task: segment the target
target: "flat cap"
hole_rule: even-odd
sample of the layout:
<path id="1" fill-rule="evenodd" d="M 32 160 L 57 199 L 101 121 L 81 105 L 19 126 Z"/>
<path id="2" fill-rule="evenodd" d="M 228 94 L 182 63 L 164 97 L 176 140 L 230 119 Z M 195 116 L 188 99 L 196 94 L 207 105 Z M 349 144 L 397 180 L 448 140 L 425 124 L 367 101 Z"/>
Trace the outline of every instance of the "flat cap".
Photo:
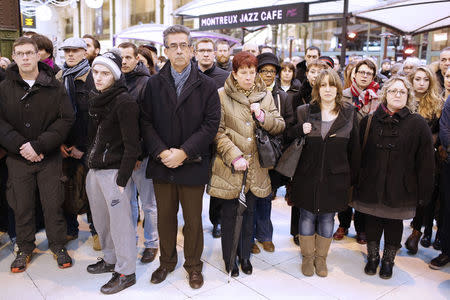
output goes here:
<path id="1" fill-rule="evenodd" d="M 65 40 L 59 49 L 61 50 L 70 49 L 82 49 L 87 50 L 87 46 L 86 42 L 82 39 L 80 38 L 72 37 Z"/>

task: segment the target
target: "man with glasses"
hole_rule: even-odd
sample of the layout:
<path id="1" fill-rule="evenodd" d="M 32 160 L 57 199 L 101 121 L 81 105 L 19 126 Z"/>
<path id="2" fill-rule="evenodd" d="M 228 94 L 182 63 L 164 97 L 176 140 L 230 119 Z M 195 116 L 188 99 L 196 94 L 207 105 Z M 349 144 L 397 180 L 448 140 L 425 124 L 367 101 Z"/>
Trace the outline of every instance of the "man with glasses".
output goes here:
<path id="1" fill-rule="evenodd" d="M 203 249 L 202 203 L 205 184 L 209 181 L 209 170 L 212 144 L 220 123 L 220 101 L 214 81 L 199 71 L 197 65 L 190 61 L 193 53 L 189 28 L 181 25 L 175 25 L 166 29 L 163 33 L 165 53 L 169 60 L 159 73 L 149 79 L 141 111 L 141 129 L 145 144 L 150 156 L 146 175 L 153 180 L 157 205 L 158 231 L 160 239 L 160 267 L 152 273 L 151 282 L 155 284 L 163 282 L 168 274 L 174 270 L 177 264 L 176 242 L 177 238 L 177 214 L 180 203 L 183 211 L 184 225 L 184 248 L 185 260 L 184 267 L 189 275 L 189 283 L 192 289 L 199 289 L 203 284 L 201 253 Z"/>
<path id="2" fill-rule="evenodd" d="M 353 104 L 357 110 L 358 121 L 359 121 L 368 114 L 372 114 L 378 107 L 380 103 L 378 95 L 378 91 L 380 87 L 378 83 L 374 80 L 377 70 L 376 66 L 372 60 L 368 59 L 365 59 L 358 62 L 355 67 L 355 79 L 351 86 L 343 91 L 343 100 Z M 342 240 L 348 233 L 353 214 L 353 209 L 349 206 L 347 210 L 338 213 L 338 217 L 340 224 L 333 236 L 334 240 Z M 357 234 L 356 239 L 357 243 L 362 244 L 367 244 L 365 222 L 366 215 L 355 210 L 354 217 L 353 216 L 355 229 Z"/>
<path id="3" fill-rule="evenodd" d="M 63 143 L 71 128 L 75 118 L 72 106 L 63 85 L 56 80 L 52 68 L 41 62 L 36 43 L 29 38 L 21 37 L 13 43 L 13 57 L 15 62 L 8 68 L 7 77 L 0 85 L 0 145 L 8 151 L 7 163 L 9 175 L 7 196 L 10 207 L 14 210 L 18 250 L 17 255 L 11 266 L 11 272 L 18 273 L 26 270 L 27 264 L 31 261 L 32 253 L 35 247 L 35 229 L 34 218 L 35 192 L 38 187 L 45 218 L 46 232 L 50 249 L 53 253 L 60 268 L 72 267 L 72 260 L 64 246 L 66 242 L 66 226 L 62 207 L 64 196 L 61 182 L 62 172 L 62 162 L 59 146 Z"/>
<path id="4" fill-rule="evenodd" d="M 214 42 L 210 39 L 206 38 L 198 41 L 195 48 L 195 57 L 198 63 L 198 67 L 201 72 L 214 80 L 216 85 L 217 90 L 224 87 L 225 81 L 228 77 L 230 73 L 218 67 L 214 64 L 215 55 L 216 51 Z M 209 217 L 212 224 L 213 224 L 212 235 L 215 238 L 220 238 L 221 234 L 221 227 L 220 216 L 222 200 L 215 197 L 211 197 L 210 200 Z"/>

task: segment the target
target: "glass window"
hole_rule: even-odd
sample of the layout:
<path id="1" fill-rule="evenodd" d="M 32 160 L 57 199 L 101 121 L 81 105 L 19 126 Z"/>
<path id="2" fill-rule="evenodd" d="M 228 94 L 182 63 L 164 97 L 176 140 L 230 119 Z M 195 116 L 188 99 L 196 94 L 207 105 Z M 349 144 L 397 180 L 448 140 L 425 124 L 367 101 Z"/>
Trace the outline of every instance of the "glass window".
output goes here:
<path id="1" fill-rule="evenodd" d="M 141 24 L 151 23 L 155 23 L 155 13 L 156 9 L 155 5 L 156 5 L 155 0 L 131 0 L 130 3 L 130 26 Z"/>

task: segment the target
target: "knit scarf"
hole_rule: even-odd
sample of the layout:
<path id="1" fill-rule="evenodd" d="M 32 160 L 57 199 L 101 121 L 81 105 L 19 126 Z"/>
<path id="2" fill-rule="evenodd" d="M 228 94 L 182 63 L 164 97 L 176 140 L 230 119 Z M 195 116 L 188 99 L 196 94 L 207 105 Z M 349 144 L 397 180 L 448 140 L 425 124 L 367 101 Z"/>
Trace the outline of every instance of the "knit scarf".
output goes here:
<path id="1" fill-rule="evenodd" d="M 76 93 L 75 86 L 75 82 L 74 84 L 75 79 L 86 74 L 90 69 L 89 63 L 87 59 L 84 59 L 74 67 L 70 67 L 64 62 L 62 76 L 66 90 L 67 91 L 73 107 L 75 114 L 77 111 L 76 97 L 75 94 Z"/>
<path id="2" fill-rule="evenodd" d="M 179 97 L 184 86 L 184 85 L 189 77 L 191 70 L 191 63 L 189 63 L 185 69 L 180 73 L 178 73 L 171 65 L 171 72 L 172 76 L 174 79 L 174 81 L 176 89 L 177 96 Z"/>
<path id="3" fill-rule="evenodd" d="M 54 62 L 52 58 L 49 57 L 41 61 L 43 62 L 50 66 L 53 70 L 54 66 Z"/>
<path id="4" fill-rule="evenodd" d="M 362 90 L 357 86 L 356 81 L 353 81 L 352 85 L 351 86 L 351 92 L 353 96 L 353 103 L 355 107 L 357 107 L 358 111 L 364 106 L 368 104 L 372 101 L 378 99 L 378 97 L 377 92 L 379 88 L 379 84 L 374 81 L 371 82 L 368 87 L 364 90 Z"/>

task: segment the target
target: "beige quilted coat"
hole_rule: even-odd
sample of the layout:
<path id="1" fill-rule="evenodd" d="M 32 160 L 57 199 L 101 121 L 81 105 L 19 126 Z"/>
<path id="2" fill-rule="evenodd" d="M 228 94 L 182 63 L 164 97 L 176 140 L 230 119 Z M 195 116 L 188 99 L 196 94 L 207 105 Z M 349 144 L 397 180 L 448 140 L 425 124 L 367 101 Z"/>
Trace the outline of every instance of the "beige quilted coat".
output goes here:
<path id="1" fill-rule="evenodd" d="M 243 176 L 243 172 L 236 172 L 232 173 L 232 164 L 233 160 L 241 156 L 249 161 L 249 169 L 245 193 L 250 190 L 255 196 L 262 198 L 267 197 L 271 192 L 271 186 L 267 168 L 261 168 L 259 161 L 255 137 L 255 130 L 256 126 L 250 111 L 250 104 L 261 101 L 261 108 L 265 113 L 265 118 L 264 123 L 260 125 L 272 135 L 277 135 L 283 132 L 285 124 L 276 107 L 271 93 L 266 91 L 266 86 L 258 74 L 255 80 L 256 84 L 254 91 L 248 97 L 237 89 L 234 83 L 233 75 L 231 73 L 223 87 L 218 91 L 221 103 L 221 119 L 218 132 L 215 138 L 216 152 L 212 162 L 212 173 L 210 181 L 207 188 L 207 192 L 212 196 L 224 199 L 233 199 L 238 198 L 241 187 Z"/>

